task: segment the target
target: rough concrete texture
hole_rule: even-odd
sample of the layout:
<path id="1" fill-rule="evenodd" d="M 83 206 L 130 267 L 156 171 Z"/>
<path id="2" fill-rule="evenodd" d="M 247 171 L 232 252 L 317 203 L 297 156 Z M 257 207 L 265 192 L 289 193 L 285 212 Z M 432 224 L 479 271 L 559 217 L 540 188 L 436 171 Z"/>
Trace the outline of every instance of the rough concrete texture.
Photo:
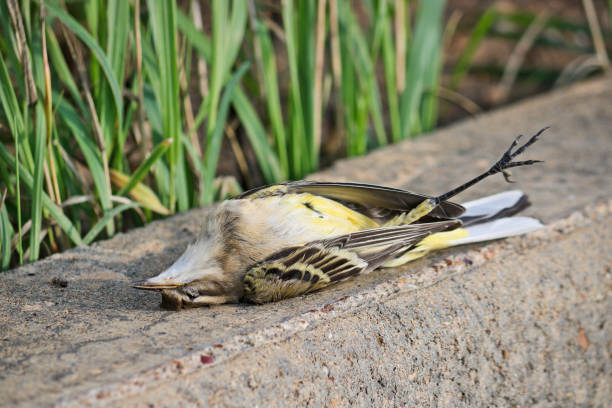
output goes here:
<path id="1" fill-rule="evenodd" d="M 467 191 L 458 201 L 517 187 L 529 193 L 534 204 L 526 213 L 542 218 L 550 226 L 532 234 L 491 243 L 447 250 L 401 268 L 378 271 L 309 296 L 261 306 L 228 305 L 174 312 L 159 309 L 160 295 L 132 290 L 128 282 L 157 274 L 177 257 L 196 233 L 206 209 L 192 211 L 88 247 L 78 248 L 0 276 L 0 406 L 117 406 L 252 406 L 440 405 L 449 406 L 609 406 L 612 399 L 612 337 L 610 330 L 612 275 L 612 184 L 609 179 L 612 166 L 612 81 L 608 78 L 585 83 L 467 121 L 411 142 L 380 150 L 362 158 L 347 160 L 311 178 L 373 182 L 435 194 L 452 187 L 489 166 L 518 133 L 530 134 L 549 124 L 553 127 L 526 156 L 546 160 L 545 164 L 514 171 L 517 184 L 509 186 L 498 176 Z M 55 276 L 67 280 L 67 287 L 59 286 Z"/>

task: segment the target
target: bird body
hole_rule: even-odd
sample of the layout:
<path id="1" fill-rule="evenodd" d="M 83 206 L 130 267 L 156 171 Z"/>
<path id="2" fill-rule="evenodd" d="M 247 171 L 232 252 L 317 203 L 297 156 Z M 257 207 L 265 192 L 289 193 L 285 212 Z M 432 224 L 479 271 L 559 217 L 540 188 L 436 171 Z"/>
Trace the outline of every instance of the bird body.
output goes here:
<path id="1" fill-rule="evenodd" d="M 398 189 L 364 184 L 302 181 L 269 186 L 249 191 L 235 198 L 221 202 L 210 211 L 199 236 L 172 266 L 157 276 L 134 284 L 136 288 L 162 291 L 162 305 L 177 308 L 242 301 L 265 303 L 312 292 L 355 275 L 368 273 L 377 268 L 397 266 L 418 258 L 431 251 L 456 245 L 519 234 L 539 228 L 542 224 L 530 217 L 510 217 L 529 204 L 525 195 L 517 191 L 508 192 L 467 203 L 466 207 L 447 201 L 454 195 L 487 176 L 518 165 L 532 164 L 536 161 L 512 162 L 513 158 L 536 140 L 541 131 L 513 153 L 516 140 L 502 158 L 485 174 L 439 197 L 432 197 Z"/>

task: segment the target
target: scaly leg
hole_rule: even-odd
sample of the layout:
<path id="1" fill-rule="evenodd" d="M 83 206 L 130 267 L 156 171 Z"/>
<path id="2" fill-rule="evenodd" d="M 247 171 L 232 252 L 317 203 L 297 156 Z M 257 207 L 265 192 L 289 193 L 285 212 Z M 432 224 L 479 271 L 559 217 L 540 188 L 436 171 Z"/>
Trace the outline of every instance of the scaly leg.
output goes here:
<path id="1" fill-rule="evenodd" d="M 522 135 L 519 135 L 513 142 L 509 148 L 497 162 L 487 171 L 467 182 L 437 197 L 428 199 L 424 201 L 408 213 L 400 215 L 402 224 L 409 224 L 418 220 L 428 214 L 442 202 L 447 200 L 464 191 L 475 184 L 492 175 L 499 173 L 503 173 L 506 181 L 510 182 L 509 177 L 504 171 L 510 168 L 530 165 L 541 162 L 540 160 L 530 160 L 513 162 L 512 160 L 524 151 L 531 145 L 536 142 L 541 134 L 550 127 L 545 127 L 539 131 L 524 144 L 513 152 L 513 149 L 517 146 Z"/>

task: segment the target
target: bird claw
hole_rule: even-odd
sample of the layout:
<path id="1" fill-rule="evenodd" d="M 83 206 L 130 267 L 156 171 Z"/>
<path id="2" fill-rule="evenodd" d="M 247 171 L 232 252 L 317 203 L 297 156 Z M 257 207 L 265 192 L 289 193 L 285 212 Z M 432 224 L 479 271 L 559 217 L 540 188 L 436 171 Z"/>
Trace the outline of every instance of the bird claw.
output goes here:
<path id="1" fill-rule="evenodd" d="M 523 135 L 517 136 L 508 149 L 503 155 L 501 159 L 492 167 L 492 171 L 497 172 L 502 172 L 506 182 L 511 183 L 515 182 L 511 178 L 511 174 L 505 169 L 521 166 L 530 165 L 541 162 L 540 160 L 531 160 L 516 162 L 511 161 L 528 147 L 537 141 L 540 135 L 550 127 L 545 127 L 539 131 L 521 146 L 514 151 L 513 150 L 518 144 L 519 141 Z"/>
<path id="2" fill-rule="evenodd" d="M 540 135 L 551 127 L 548 126 L 541 129 L 526 142 L 512 153 L 512 149 L 518 144 L 518 140 L 523 136 L 519 135 L 515 140 L 507 152 L 510 156 L 510 158 L 514 158 L 523 152 L 528 147 L 537 141 Z"/>

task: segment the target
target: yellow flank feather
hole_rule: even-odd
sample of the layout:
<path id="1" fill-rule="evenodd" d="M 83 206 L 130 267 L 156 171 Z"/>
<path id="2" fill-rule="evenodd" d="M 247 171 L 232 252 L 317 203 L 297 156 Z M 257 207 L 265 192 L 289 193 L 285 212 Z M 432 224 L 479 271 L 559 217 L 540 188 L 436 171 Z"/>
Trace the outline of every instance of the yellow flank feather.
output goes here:
<path id="1" fill-rule="evenodd" d="M 450 242 L 462 238 L 467 237 L 468 233 L 467 229 L 463 228 L 458 228 L 451 231 L 435 233 L 428 236 L 421 241 L 417 246 L 418 247 L 426 248 L 429 250 L 436 250 L 446 248 L 450 246 Z"/>
<path id="2" fill-rule="evenodd" d="M 429 250 L 424 250 L 414 249 L 396 258 L 390 260 L 384 263 L 381 267 L 387 268 L 400 266 L 412 261 L 420 258 L 429 253 Z"/>
<path id="3" fill-rule="evenodd" d="M 418 243 L 416 247 L 410 251 L 396 258 L 389 260 L 382 267 L 396 267 L 423 257 L 431 251 L 449 247 L 454 240 L 466 237 L 468 233 L 467 229 L 462 228 L 458 228 L 451 231 L 435 233 L 428 236 Z"/>

